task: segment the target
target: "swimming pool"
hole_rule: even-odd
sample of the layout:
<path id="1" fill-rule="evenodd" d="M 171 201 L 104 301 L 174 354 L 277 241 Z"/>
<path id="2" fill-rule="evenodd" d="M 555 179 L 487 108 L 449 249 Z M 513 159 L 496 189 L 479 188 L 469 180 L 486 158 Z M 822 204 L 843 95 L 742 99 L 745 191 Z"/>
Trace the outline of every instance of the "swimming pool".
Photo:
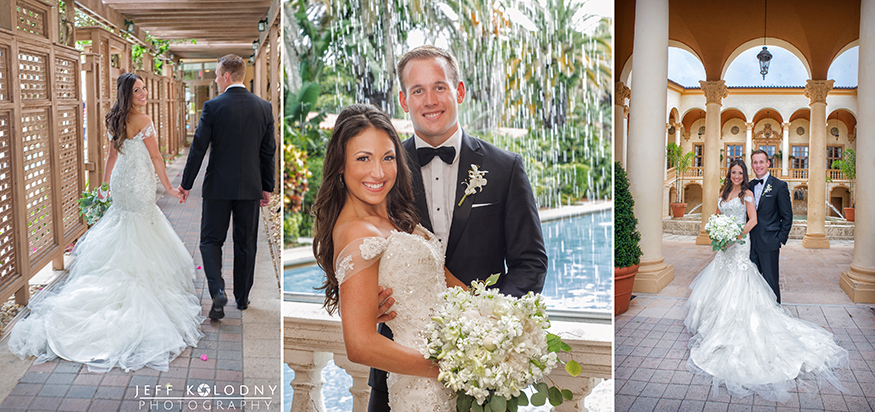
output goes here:
<path id="1" fill-rule="evenodd" d="M 545 296 L 548 307 L 556 309 L 588 311 L 610 313 L 612 309 L 613 294 L 612 241 L 613 236 L 612 213 L 608 210 L 549 221 L 541 224 L 548 258 L 548 269 L 542 294 Z M 314 289 L 322 285 L 325 273 L 315 265 L 284 269 L 284 291 L 322 295 L 322 291 Z"/>

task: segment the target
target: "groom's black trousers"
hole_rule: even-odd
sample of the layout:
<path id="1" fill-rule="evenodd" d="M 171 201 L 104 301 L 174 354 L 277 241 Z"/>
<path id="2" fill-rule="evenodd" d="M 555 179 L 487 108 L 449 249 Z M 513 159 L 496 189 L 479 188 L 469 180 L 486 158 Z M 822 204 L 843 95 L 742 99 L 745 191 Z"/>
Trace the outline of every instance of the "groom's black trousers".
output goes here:
<path id="1" fill-rule="evenodd" d="M 222 250 L 227 234 L 230 219 L 233 215 L 233 231 L 234 255 L 233 271 L 234 287 L 233 294 L 237 302 L 241 304 L 247 303 L 249 294 L 253 283 L 258 229 L 259 207 L 259 200 L 229 200 L 203 199 L 203 210 L 201 224 L 201 235 L 200 248 L 205 273 L 211 297 L 215 297 L 220 289 L 225 289 L 225 283 L 222 274 Z"/>
<path id="2" fill-rule="evenodd" d="M 773 251 L 769 251 L 757 248 L 752 243 L 750 255 L 752 261 L 756 264 L 757 268 L 775 294 L 779 305 L 781 302 L 781 297 L 778 279 L 779 271 L 779 263 L 780 249 Z"/>

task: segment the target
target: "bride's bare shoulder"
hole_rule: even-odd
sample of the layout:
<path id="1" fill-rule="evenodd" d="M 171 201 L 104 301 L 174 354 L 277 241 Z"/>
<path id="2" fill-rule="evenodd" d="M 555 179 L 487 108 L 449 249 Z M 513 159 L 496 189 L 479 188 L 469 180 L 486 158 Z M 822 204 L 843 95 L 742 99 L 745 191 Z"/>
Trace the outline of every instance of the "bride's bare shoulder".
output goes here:
<path id="1" fill-rule="evenodd" d="M 336 250 L 340 250 L 354 240 L 369 237 L 385 237 L 385 235 L 378 225 L 365 219 L 344 219 L 337 222 L 332 233 Z"/>

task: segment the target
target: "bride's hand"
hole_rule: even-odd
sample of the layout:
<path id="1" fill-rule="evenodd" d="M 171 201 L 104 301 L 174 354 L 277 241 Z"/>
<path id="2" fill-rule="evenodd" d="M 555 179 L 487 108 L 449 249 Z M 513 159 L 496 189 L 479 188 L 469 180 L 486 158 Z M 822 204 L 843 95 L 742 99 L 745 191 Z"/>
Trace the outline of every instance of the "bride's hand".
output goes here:
<path id="1" fill-rule="evenodd" d="M 179 190 L 175 188 L 171 188 L 170 190 L 167 190 L 167 193 L 172 196 L 178 198 L 181 203 L 183 199 L 182 194 Z"/>
<path id="2" fill-rule="evenodd" d="M 105 201 L 109 196 L 109 190 L 104 190 L 104 186 L 102 185 L 98 188 L 97 192 L 97 196 L 100 201 Z"/>

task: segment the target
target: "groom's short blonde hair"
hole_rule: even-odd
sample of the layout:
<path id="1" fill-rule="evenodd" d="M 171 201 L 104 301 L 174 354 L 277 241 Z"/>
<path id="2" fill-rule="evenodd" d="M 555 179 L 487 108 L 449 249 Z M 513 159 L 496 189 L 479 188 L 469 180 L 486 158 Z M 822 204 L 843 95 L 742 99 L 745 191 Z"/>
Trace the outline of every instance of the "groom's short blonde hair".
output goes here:
<path id="1" fill-rule="evenodd" d="M 231 79 L 236 82 L 243 81 L 245 77 L 246 69 L 246 64 L 240 56 L 233 54 L 228 54 L 218 59 L 219 62 L 224 72 L 230 73 Z"/>
<path id="2" fill-rule="evenodd" d="M 434 58 L 442 58 L 447 62 L 447 66 L 449 71 L 448 76 L 452 83 L 450 86 L 455 89 L 460 81 L 459 70 L 459 66 L 457 61 L 453 54 L 447 50 L 429 45 L 425 45 L 413 49 L 404 54 L 398 63 L 396 69 L 402 92 L 406 93 L 406 87 L 403 73 L 406 66 L 411 60 Z"/>

